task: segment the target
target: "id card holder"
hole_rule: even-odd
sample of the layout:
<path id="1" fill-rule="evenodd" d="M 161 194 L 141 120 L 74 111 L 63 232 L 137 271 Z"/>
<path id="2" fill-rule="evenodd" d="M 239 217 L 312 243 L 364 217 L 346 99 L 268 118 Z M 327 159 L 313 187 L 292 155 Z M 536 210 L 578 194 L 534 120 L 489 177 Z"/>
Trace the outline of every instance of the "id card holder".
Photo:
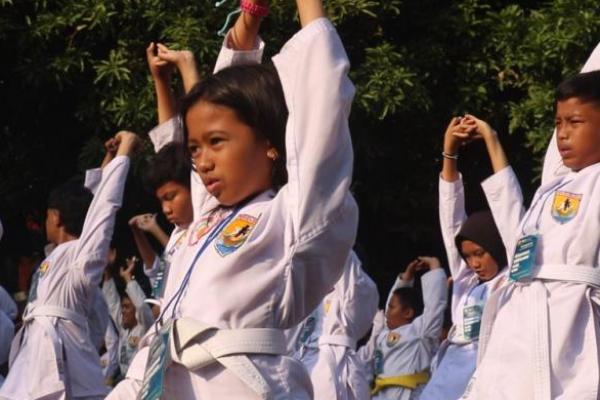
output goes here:
<path id="1" fill-rule="evenodd" d="M 155 298 L 162 298 L 164 291 L 164 284 L 166 280 L 166 275 L 168 271 L 167 261 L 161 256 L 159 260 L 159 264 L 158 271 L 155 278 L 152 288 L 152 296 Z"/>
<path id="2" fill-rule="evenodd" d="M 509 276 L 511 281 L 517 281 L 524 278 L 530 278 L 532 275 L 532 271 L 535 261 L 537 251 L 538 237 L 537 235 L 528 235 L 521 238 L 517 243 L 510 270 Z"/>
<path id="3" fill-rule="evenodd" d="M 159 333 L 155 336 L 150 344 L 149 353 L 144 376 L 142 387 L 139 393 L 137 400 L 159 400 L 164 390 L 164 380 L 167 368 L 171 360 L 169 346 L 169 341 L 172 329 L 172 322 L 170 321 L 161 327 Z"/>
<path id="4" fill-rule="evenodd" d="M 465 306 L 463 309 L 463 332 L 465 339 L 470 340 L 474 340 L 478 339 L 480 331 L 483 308 L 481 305 L 473 305 L 471 306 Z"/>

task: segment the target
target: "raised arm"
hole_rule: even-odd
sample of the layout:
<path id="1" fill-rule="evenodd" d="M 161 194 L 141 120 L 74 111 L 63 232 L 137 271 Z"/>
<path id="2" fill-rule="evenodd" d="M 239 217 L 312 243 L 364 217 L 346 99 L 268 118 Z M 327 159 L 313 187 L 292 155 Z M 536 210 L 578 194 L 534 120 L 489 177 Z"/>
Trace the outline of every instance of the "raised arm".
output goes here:
<path id="1" fill-rule="evenodd" d="M 123 131 L 118 133 L 115 137 L 119 145 L 116 156 L 104 169 L 102 173 L 102 179 L 95 194 L 87 213 L 74 255 L 74 270 L 81 274 L 81 278 L 90 285 L 98 285 L 101 280 L 103 271 L 106 264 L 107 256 L 114 229 L 116 214 L 121 205 L 125 183 L 129 167 L 129 155 L 132 154 L 138 142 L 137 136 L 132 133 Z"/>
<path id="2" fill-rule="evenodd" d="M 420 333 L 421 337 L 438 338 L 443 325 L 444 313 L 447 303 L 447 281 L 445 272 L 439 265 L 439 261 L 434 262 L 435 258 L 429 257 L 419 257 L 423 260 L 428 263 L 430 267 L 430 271 L 421 277 L 424 307 L 422 315 L 416 318 L 412 323 Z"/>
<path id="3" fill-rule="evenodd" d="M 173 68 L 173 64 L 160 58 L 157 54 L 157 45 L 154 43 L 150 43 L 146 50 L 147 61 L 151 74 L 154 83 L 157 102 L 157 106 L 158 120 L 159 124 L 167 121 L 176 115 L 176 105 L 174 97 L 170 87 L 171 79 Z"/>
<path id="4" fill-rule="evenodd" d="M 136 308 L 136 318 L 138 323 L 146 330 L 151 326 L 154 321 L 151 309 L 148 304 L 145 304 L 146 296 L 142 289 L 134 278 L 133 273 L 135 266 L 135 257 L 127 258 L 127 266 L 120 268 L 120 274 L 126 283 L 126 292 L 135 308 Z"/>
<path id="5" fill-rule="evenodd" d="M 158 57 L 162 60 L 171 63 L 176 67 L 180 74 L 184 88 L 185 93 L 188 93 L 194 85 L 195 85 L 201 80 L 196 65 L 194 54 L 188 50 L 171 50 L 163 44 L 157 44 L 158 50 Z"/>
<path id="6" fill-rule="evenodd" d="M 105 271 L 104 277 L 104 281 L 102 287 L 102 293 L 105 299 L 108 306 L 109 312 L 112 319 L 117 326 L 120 326 L 121 322 L 121 300 L 116 287 L 114 280 L 110 275 L 108 271 Z"/>

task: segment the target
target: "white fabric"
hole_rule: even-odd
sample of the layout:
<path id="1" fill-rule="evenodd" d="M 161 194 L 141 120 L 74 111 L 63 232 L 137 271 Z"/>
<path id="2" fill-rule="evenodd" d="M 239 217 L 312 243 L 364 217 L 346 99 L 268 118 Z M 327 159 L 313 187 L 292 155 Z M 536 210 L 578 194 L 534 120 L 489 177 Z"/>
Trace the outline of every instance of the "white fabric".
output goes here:
<path id="1" fill-rule="evenodd" d="M 325 297 L 319 306 L 300 326 L 299 331 L 294 340 L 295 356 L 305 365 L 311 377 L 315 400 L 337 400 L 363 399 L 369 396 L 369 387 L 360 361 L 356 353 L 356 342 L 367 333 L 377 310 L 379 296 L 375 284 L 362 269 L 360 261 L 354 252 L 350 253 L 342 276 L 334 286 L 334 290 Z"/>
<path id="2" fill-rule="evenodd" d="M 478 340 L 465 337 L 463 311 L 465 307 L 476 305 L 484 307 L 489 296 L 505 282 L 505 271 L 501 271 L 495 278 L 487 282 L 481 283 L 476 275 L 469 267 L 461 256 L 455 244 L 455 239 L 466 219 L 464 191 L 461 175 L 457 181 L 449 182 L 439 178 L 439 203 L 440 225 L 453 283 L 451 306 L 453 326 L 449 332 L 447 340 L 441 347 L 432 364 L 430 379 L 420 396 L 420 400 L 456 400 L 462 395 L 476 367 L 478 344 Z M 514 190 L 520 193 L 518 184 Z M 501 270 L 505 266 L 499 266 Z"/>
<path id="3" fill-rule="evenodd" d="M 544 159 L 541 183 L 543 185 L 554 179 L 555 179 L 568 173 L 570 170 L 563 165 L 562 160 L 558 151 L 556 135 L 556 130 L 554 130 Z M 600 69 L 600 42 L 595 48 L 590 56 L 582 68 L 581 72 L 588 72 L 598 70 Z"/>
<path id="4" fill-rule="evenodd" d="M 209 325 L 225 329 L 262 328 L 287 329 L 297 324 L 315 308 L 341 275 L 346 258 L 355 238 L 357 223 L 357 206 L 349 191 L 352 172 L 352 150 L 347 121 L 355 89 L 347 77 L 348 60 L 338 36 L 330 22 L 320 18 L 297 33 L 273 60 L 280 77 L 289 113 L 286 130 L 287 166 L 289 181 L 276 195 L 269 191 L 255 198 L 239 210 L 238 217 L 251 221 L 250 233 L 239 247 L 228 254 L 220 255 L 217 249 L 218 238 L 208 246 L 198 260 L 175 316 L 195 318 Z M 217 363 L 192 372 L 175 364 L 167 370 L 164 398 L 190 399 L 201 398 L 257 398 L 256 394 L 232 373 Z M 258 355 L 248 356 L 267 382 L 275 399 L 285 398 L 304 399 L 312 397 L 311 385 L 303 366 L 292 358 Z M 197 238 L 195 227 L 210 217 L 225 217 L 226 213 L 196 180 L 191 185 L 198 187 L 193 200 L 201 206 L 190 229 L 190 240 L 173 258 L 164 298 L 167 302 L 180 287 L 184 275 L 207 235 Z M 141 380 L 147 351 L 140 352 L 130 367 L 127 377 Z M 165 307 L 167 318 L 172 315 L 174 309 Z M 222 54 L 232 52 L 224 47 Z"/>
<path id="5" fill-rule="evenodd" d="M 34 309 L 39 305 L 60 307 L 87 317 L 92 306 L 94 289 L 99 285 L 105 265 L 116 212 L 121 204 L 124 186 L 130 162 L 127 157 L 119 156 L 105 167 L 102 180 L 88 211 L 80 238 L 60 245 L 44 260 L 45 269 L 38 281 L 36 300 L 29 306 Z M 64 319 L 41 317 L 25 325 L 21 343 L 16 343 L 14 358 L 8 375 L 0 391 L 0 399 L 21 400 L 40 399 L 46 396 L 59 395 L 65 391 L 65 386 L 59 376 L 53 343 L 47 333 L 47 324 L 49 320 L 62 344 L 67 361 L 67 376 L 73 396 L 101 396 L 106 394 L 97 352 L 90 339 L 89 333 L 73 322 Z"/>
<path id="6" fill-rule="evenodd" d="M 136 310 L 135 312 L 137 323 L 133 328 L 129 329 L 124 328 L 122 324 L 121 302 L 121 298 L 118 293 L 113 278 L 103 283 L 102 290 L 110 311 L 111 316 L 119 332 L 118 357 L 121 374 L 125 376 L 130 363 L 138 349 L 138 345 L 141 339 L 152 325 L 154 320 L 150 306 L 145 303 L 146 297 L 143 291 L 136 280 L 132 280 L 126 284 L 126 292 Z"/>
<path id="7" fill-rule="evenodd" d="M 101 362 L 104 379 L 113 379 L 119 369 L 119 333 L 115 322 L 111 319 L 106 329 L 104 340 L 106 351 L 101 357 Z"/>
<path id="8" fill-rule="evenodd" d="M 464 398 L 469 399 L 582 399 L 594 399 L 598 397 L 600 359 L 598 354 L 600 334 L 597 321 L 598 309 L 598 291 L 591 285 L 568 280 L 562 281 L 535 279 L 531 282 L 520 282 L 506 286 L 491 297 L 483 319 L 480 341 L 480 362 Z M 576 173 L 571 172 L 540 187 L 534 197 L 531 207 L 524 216 L 517 231 L 518 235 L 529 234 L 539 231 L 536 267 L 548 270 L 559 268 L 546 266 L 561 265 L 574 270 L 565 274 L 583 276 L 578 271 L 585 267 L 598 268 L 600 209 L 597 205 L 600 197 L 600 164 L 595 164 Z M 570 220 L 561 223 L 552 216 L 554 194 L 559 190 L 582 196 L 577 211 Z M 492 201 L 489 206 L 500 210 L 511 205 Z M 499 179 L 495 182 L 499 191 L 506 185 L 506 180 Z"/>
<path id="9" fill-rule="evenodd" d="M 429 369 L 431 361 L 439 345 L 445 308 L 447 303 L 447 294 L 446 275 L 443 269 L 435 269 L 424 274 L 421 279 L 424 305 L 423 313 L 411 322 L 391 330 L 385 325 L 377 335 L 372 335 L 367 344 L 359 353 L 365 362 L 371 364 L 370 370 L 377 374 L 374 364 L 377 352 L 380 352 L 382 363 L 382 372 L 377 376 L 388 377 L 418 373 Z M 378 400 L 391 399 L 405 400 L 418 398 L 425 385 L 421 385 L 415 390 L 399 387 L 388 387 L 377 393 L 373 398 Z M 392 294 L 397 288 L 411 286 L 410 282 L 405 282 L 398 278 L 388 297 L 388 305 Z M 398 336 L 397 341 L 391 343 L 387 341 L 389 334 Z"/>
<path id="10" fill-rule="evenodd" d="M 0 311 L 4 312 L 10 319 L 15 320 L 17 316 L 18 312 L 17 306 L 12 296 L 0 285 Z"/>
<path id="11" fill-rule="evenodd" d="M 110 318 L 108 306 L 100 288 L 96 286 L 93 298 L 93 306 L 91 307 L 90 314 L 88 319 L 90 338 L 97 350 L 99 350 L 103 347 L 105 334 L 108 326 L 110 322 Z"/>

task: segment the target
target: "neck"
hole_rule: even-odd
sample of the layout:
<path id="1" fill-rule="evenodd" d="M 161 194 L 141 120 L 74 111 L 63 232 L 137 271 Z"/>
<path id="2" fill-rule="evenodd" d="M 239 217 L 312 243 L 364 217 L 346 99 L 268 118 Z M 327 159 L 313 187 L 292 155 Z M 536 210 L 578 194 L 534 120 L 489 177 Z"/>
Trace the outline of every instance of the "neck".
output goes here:
<path id="1" fill-rule="evenodd" d="M 78 237 L 70 234 L 63 229 L 61 229 L 55 242 L 56 245 L 58 245 L 74 240 L 78 239 Z"/>

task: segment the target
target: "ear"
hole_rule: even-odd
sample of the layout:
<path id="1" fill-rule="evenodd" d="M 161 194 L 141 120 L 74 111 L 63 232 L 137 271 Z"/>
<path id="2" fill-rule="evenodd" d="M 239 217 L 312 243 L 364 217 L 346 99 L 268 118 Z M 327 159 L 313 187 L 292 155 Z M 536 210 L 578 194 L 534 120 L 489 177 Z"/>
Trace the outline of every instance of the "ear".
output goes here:
<path id="1" fill-rule="evenodd" d="M 267 157 L 268 158 L 272 161 L 276 161 L 279 157 L 279 154 L 276 148 L 271 146 L 271 147 L 268 148 L 266 153 Z"/>
<path id="2" fill-rule="evenodd" d="M 412 308 L 409 307 L 403 310 L 403 316 L 406 320 L 411 321 L 415 316 L 415 310 Z"/>

